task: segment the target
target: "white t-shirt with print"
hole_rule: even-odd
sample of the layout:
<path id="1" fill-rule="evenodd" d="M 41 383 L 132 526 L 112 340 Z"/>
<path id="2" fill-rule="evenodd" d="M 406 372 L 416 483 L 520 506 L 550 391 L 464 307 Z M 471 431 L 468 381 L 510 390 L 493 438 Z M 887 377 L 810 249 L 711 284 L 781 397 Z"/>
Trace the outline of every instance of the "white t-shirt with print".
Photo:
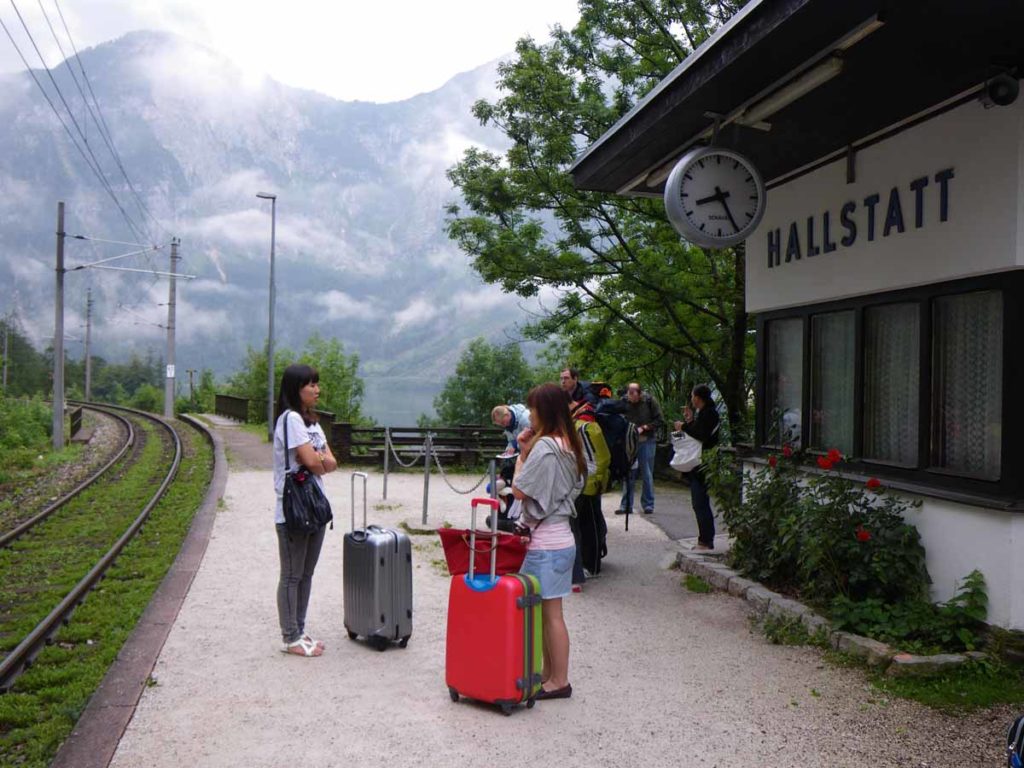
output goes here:
<path id="1" fill-rule="evenodd" d="M 294 472 L 300 464 L 296 455 L 296 447 L 309 443 L 317 452 L 325 450 L 327 443 L 325 434 L 319 423 L 306 426 L 300 414 L 289 410 L 279 418 L 275 427 L 273 451 L 273 479 L 276 496 L 275 515 L 275 524 L 281 524 L 285 522 L 283 510 L 283 495 L 285 475 L 284 438 L 285 425 L 287 422 L 289 457 L 289 471 Z M 319 484 L 320 488 L 324 491 L 322 479 L 319 475 L 313 475 L 313 479 Z"/>

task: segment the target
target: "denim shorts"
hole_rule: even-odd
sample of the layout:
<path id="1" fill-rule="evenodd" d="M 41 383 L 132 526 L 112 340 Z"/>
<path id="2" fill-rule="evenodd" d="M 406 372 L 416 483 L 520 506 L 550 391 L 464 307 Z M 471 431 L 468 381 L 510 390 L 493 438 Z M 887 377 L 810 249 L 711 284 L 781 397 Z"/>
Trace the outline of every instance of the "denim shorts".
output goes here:
<path id="1" fill-rule="evenodd" d="M 542 599 L 554 599 L 566 597 L 571 593 L 572 572 L 575 559 L 575 546 L 570 546 L 559 550 L 529 550 L 520 569 L 520 573 L 536 576 L 539 580 Z"/>

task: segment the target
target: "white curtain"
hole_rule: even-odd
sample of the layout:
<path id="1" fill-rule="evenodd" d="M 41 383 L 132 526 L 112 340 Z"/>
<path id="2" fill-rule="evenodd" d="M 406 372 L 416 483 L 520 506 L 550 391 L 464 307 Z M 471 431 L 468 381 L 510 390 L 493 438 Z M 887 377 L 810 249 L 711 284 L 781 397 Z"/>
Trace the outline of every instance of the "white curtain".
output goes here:
<path id="1" fill-rule="evenodd" d="M 768 443 L 775 445 L 789 444 L 798 449 L 801 443 L 801 423 L 803 356 L 803 320 L 798 318 L 771 321 L 767 323 L 767 362 L 766 403 L 768 411 L 766 426 Z"/>
<path id="2" fill-rule="evenodd" d="M 866 308 L 864 318 L 864 428 L 863 453 L 865 458 L 913 467 L 918 465 L 920 378 L 920 306 L 916 303 L 903 303 Z"/>
<path id="3" fill-rule="evenodd" d="M 959 474 L 993 480 L 999 479 L 1001 465 L 1003 354 L 1003 297 L 1000 291 L 985 291 L 938 298 L 933 303 L 932 419 L 931 452 L 932 465 Z"/>
<path id="4" fill-rule="evenodd" d="M 852 310 L 813 316 L 812 321 L 811 363 L 811 447 L 826 450 L 836 448 L 848 455 L 853 452 L 853 428 L 855 341 L 855 315 Z"/>

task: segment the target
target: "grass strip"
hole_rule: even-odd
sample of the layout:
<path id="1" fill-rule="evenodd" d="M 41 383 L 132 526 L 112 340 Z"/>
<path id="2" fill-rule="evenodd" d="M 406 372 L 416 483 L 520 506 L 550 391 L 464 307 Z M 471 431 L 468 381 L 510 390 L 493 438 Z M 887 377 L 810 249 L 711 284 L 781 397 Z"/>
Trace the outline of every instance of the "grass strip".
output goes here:
<path id="1" fill-rule="evenodd" d="M 123 644 L 135 626 L 177 554 L 194 515 L 206 493 L 212 472 L 212 449 L 202 436 L 186 425 L 179 425 L 184 454 L 178 476 L 137 537 L 125 548 L 108 574 L 73 616 L 70 624 L 60 630 L 53 644 L 45 648 L 31 668 L 16 681 L 13 691 L 0 697 L 0 765 L 22 768 L 46 768 L 64 741 Z"/>

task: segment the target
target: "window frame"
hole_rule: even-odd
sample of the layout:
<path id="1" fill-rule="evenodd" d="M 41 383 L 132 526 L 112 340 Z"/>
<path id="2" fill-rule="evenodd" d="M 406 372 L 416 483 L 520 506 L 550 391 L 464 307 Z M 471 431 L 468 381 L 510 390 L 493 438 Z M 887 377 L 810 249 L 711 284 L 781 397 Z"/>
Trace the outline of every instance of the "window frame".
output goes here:
<path id="1" fill-rule="evenodd" d="M 1017 470 L 1024 462 L 1024 443 L 1017 439 L 1012 424 L 1024 426 L 1024 399 L 1011 397 L 1012 392 L 1024 390 L 1024 366 L 1014 365 L 1012 342 L 1016 331 L 1024 331 L 1024 268 L 1010 271 L 760 313 L 755 318 L 757 333 L 755 369 L 756 373 L 755 448 L 752 455 L 766 456 L 780 447 L 766 444 L 766 395 L 767 345 L 766 324 L 774 320 L 802 317 L 803 368 L 801 406 L 803 414 L 810 414 L 812 353 L 811 317 L 850 309 L 855 312 L 854 417 L 853 456 L 842 464 L 843 471 L 854 475 L 879 477 L 893 487 L 901 487 L 915 493 L 996 508 L 1018 505 L 1024 508 L 1024 481 Z M 1002 293 L 1003 312 L 1002 325 L 1003 362 L 1002 379 L 1002 426 L 999 480 L 989 480 L 958 474 L 930 466 L 932 423 L 932 332 L 933 300 L 939 297 L 990 290 Z M 917 303 L 919 312 L 918 443 L 917 465 L 910 467 L 889 462 L 863 459 L 864 411 L 864 320 L 865 308 L 896 303 Z M 801 418 L 801 444 L 809 447 L 811 434 L 810 419 Z M 816 454 L 822 451 L 807 449 L 807 453 Z"/>

